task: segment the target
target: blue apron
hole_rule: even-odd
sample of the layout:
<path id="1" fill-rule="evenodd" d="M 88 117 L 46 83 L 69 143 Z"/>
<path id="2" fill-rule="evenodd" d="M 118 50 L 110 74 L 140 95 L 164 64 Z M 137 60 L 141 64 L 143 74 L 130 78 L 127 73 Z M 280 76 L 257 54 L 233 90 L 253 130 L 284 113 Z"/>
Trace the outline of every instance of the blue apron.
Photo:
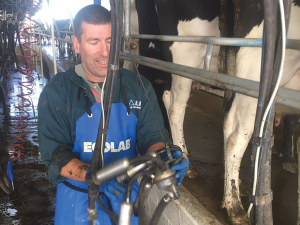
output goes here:
<path id="1" fill-rule="evenodd" d="M 105 146 L 104 161 L 104 166 L 125 157 L 132 158 L 138 156 L 135 145 L 136 145 L 136 129 L 138 118 L 132 113 L 128 117 L 126 106 L 122 103 L 113 103 L 112 105 L 108 130 L 108 133 Z M 61 182 L 57 187 L 56 201 L 55 218 L 55 225 L 88 225 L 88 213 L 87 209 L 88 205 L 88 194 L 71 189 Z M 86 113 L 76 121 L 76 140 L 72 151 L 80 153 L 79 161 L 80 160 L 87 163 L 91 163 L 94 148 L 97 136 L 101 113 L 101 103 L 94 103 L 91 109 L 92 115 L 90 118 L 87 113 Z M 110 218 L 96 203 L 96 207 L 98 212 L 98 218 L 95 224 L 107 225 L 111 224 Z M 119 216 L 120 203 L 124 200 L 122 199 L 118 199 L 117 201 L 111 200 L 112 210 Z M 84 182 L 80 182 L 69 179 L 66 181 L 73 185 L 88 190 L 88 185 Z M 133 202 L 137 196 L 138 190 L 138 183 L 136 182 L 132 191 L 131 200 Z M 108 200 L 105 195 L 101 195 L 100 198 L 103 204 L 108 208 Z M 133 216 L 132 219 L 132 224 L 138 224 L 138 218 Z M 98 191 L 103 192 L 101 186 Z"/>

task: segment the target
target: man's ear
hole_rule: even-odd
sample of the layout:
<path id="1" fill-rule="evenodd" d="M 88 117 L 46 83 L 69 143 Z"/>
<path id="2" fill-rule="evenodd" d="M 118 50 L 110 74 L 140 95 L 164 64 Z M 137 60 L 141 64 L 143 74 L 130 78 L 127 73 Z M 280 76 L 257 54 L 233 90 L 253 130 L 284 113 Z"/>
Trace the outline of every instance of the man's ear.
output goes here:
<path id="1" fill-rule="evenodd" d="M 74 35 L 72 35 L 72 40 L 75 52 L 78 54 L 80 54 L 79 42 L 76 36 Z"/>

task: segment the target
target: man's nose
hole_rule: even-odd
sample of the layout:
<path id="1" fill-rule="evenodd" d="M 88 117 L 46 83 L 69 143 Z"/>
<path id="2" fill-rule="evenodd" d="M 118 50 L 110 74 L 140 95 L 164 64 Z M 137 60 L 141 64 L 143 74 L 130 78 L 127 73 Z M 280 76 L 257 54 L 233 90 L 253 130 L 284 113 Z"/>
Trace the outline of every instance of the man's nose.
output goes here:
<path id="1" fill-rule="evenodd" d="M 105 57 L 109 56 L 110 49 L 110 45 L 108 44 L 104 44 L 101 46 L 100 53 L 101 55 Z"/>

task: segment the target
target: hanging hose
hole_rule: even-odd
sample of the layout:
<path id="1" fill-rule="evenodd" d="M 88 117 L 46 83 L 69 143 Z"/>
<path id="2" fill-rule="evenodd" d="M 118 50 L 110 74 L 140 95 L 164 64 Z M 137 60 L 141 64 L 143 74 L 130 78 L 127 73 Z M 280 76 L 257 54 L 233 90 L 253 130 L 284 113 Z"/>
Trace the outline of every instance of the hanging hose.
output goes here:
<path id="1" fill-rule="evenodd" d="M 19 135 L 10 136 L 12 137 L 10 138 L 17 139 L 18 142 L 10 145 L 15 149 L 9 152 L 9 154 L 16 155 L 18 156 L 12 157 L 8 160 L 7 170 L 7 174 L 2 173 L 2 169 L 0 175 L 0 186 L 5 192 L 9 194 L 13 192 L 14 188 L 13 183 L 13 177 L 12 160 L 17 159 L 24 157 L 24 146 L 25 142 L 24 138 L 26 134 L 24 130 L 27 126 L 27 122 L 24 120 L 29 117 L 29 113 L 24 108 L 32 106 L 32 102 L 30 96 L 33 92 L 33 87 L 32 89 L 34 78 L 28 73 L 35 70 L 35 64 L 30 62 L 29 59 L 37 56 L 37 52 L 30 48 L 29 45 L 37 42 L 38 41 L 36 37 L 27 31 L 29 29 L 33 29 L 39 27 L 39 25 L 32 27 L 25 28 L 24 32 L 27 36 L 31 36 L 36 39 L 36 41 L 30 42 L 24 42 L 23 45 L 24 48 L 35 53 L 32 55 L 24 55 L 23 49 L 21 44 L 18 24 L 8 24 L 8 33 L 9 56 L 12 60 L 15 70 L 20 69 L 19 71 L 26 76 L 27 81 L 18 82 L 22 88 L 24 87 L 29 92 L 25 94 L 24 93 L 16 95 L 24 102 L 22 106 L 20 105 L 16 106 L 20 113 L 25 113 L 25 116 L 18 116 L 14 118 L 16 120 L 22 123 L 22 126 L 17 126 L 11 127 L 18 131 Z M 16 32 L 20 47 L 22 55 L 22 59 L 25 66 L 24 68 L 19 68 L 17 65 L 17 57 L 15 51 L 15 47 L 14 38 L 15 32 Z M 33 4 L 24 0 L 32 6 L 32 10 L 27 12 L 29 14 L 35 13 L 38 9 L 37 5 L 33 5 Z M 1 70 L 2 74 L 6 68 L 3 62 Z M 7 24 L 4 22 L 4 31 L 7 31 Z M 4 40 L 4 45 L 6 49 L 6 34 Z M 6 52 L 2 50 L 2 59 L 4 59 L 3 56 Z M 26 18 L 32 21 L 37 24 L 37 22 L 27 17 Z"/>
<path id="2" fill-rule="evenodd" d="M 149 224 L 150 225 L 157 225 L 162 214 L 164 210 L 171 200 L 168 194 L 166 194 L 161 200 L 156 209 L 153 215 L 153 217 Z"/>
<path id="3" fill-rule="evenodd" d="M 32 105 L 30 98 L 33 92 L 32 85 L 33 87 L 34 77 L 29 73 L 36 69 L 36 65 L 30 61 L 30 58 L 36 57 L 38 55 L 36 51 L 29 47 L 30 44 L 38 43 L 38 38 L 33 34 L 32 34 L 27 30 L 38 28 L 39 24 L 35 21 L 26 16 L 27 19 L 31 21 L 38 25 L 34 26 L 25 28 L 23 32 L 27 37 L 31 36 L 36 40 L 32 41 L 29 41 L 22 43 L 21 52 L 23 48 L 29 52 L 35 53 L 31 55 L 22 55 L 22 60 L 25 66 L 19 70 L 23 74 L 26 76 L 27 81 L 18 82 L 20 86 L 25 88 L 29 92 L 25 94 L 23 93 L 17 95 L 20 99 L 24 101 L 23 105 L 19 105 L 15 107 L 21 112 L 25 113 L 25 116 L 20 116 L 13 118 L 23 124 L 23 126 L 15 126 L 11 128 L 20 131 L 21 135 L 10 136 L 15 139 L 21 142 L 14 144 L 10 145 L 19 149 L 20 150 L 14 151 L 10 151 L 10 154 L 16 154 L 19 156 L 8 159 L 10 161 L 14 159 L 18 159 L 24 157 L 24 146 L 25 142 L 24 137 L 26 136 L 26 132 L 24 130 L 27 126 L 27 122 L 24 120 L 29 117 L 29 113 L 25 110 Z M 39 8 L 27 1 L 25 1 L 33 7 L 31 11 L 27 12 L 29 14 L 36 12 Z M 20 42 L 19 36 L 17 30 L 17 37 Z"/>
<path id="4" fill-rule="evenodd" d="M 148 223 L 145 221 L 147 220 L 145 206 L 145 201 L 149 194 L 151 189 L 151 178 L 147 176 L 144 176 L 142 180 L 141 180 L 139 192 L 138 197 L 137 197 L 139 202 L 138 207 L 138 220 L 139 224 L 144 224 Z M 134 205 L 135 207 L 135 204 Z M 134 210 L 135 212 L 135 209 Z"/>
<path id="5" fill-rule="evenodd" d="M 111 0 L 110 3 L 111 3 L 112 13 L 111 18 L 112 30 L 109 59 L 108 64 L 108 72 L 105 80 L 104 91 L 104 97 L 102 103 L 102 114 L 99 127 L 95 146 L 90 168 L 90 173 L 86 175 L 86 180 L 88 184 L 88 190 L 89 196 L 88 198 L 89 224 L 93 224 L 97 217 L 97 212 L 95 206 L 96 201 L 99 188 L 93 181 L 92 177 L 95 176 L 96 171 L 100 169 L 104 166 L 104 151 L 109 120 L 111 107 L 113 98 L 114 89 L 117 77 L 119 66 L 119 54 L 121 47 L 122 25 L 123 11 L 122 0 Z"/>
<path id="6" fill-rule="evenodd" d="M 274 115 L 274 102 L 279 86 L 282 74 L 286 42 L 286 35 L 288 27 L 285 26 L 289 21 L 291 6 L 291 0 L 287 0 L 283 4 L 283 0 L 279 0 L 281 27 L 279 41 L 276 50 L 276 56 L 270 54 L 267 59 L 272 62 L 269 68 L 263 68 L 269 71 L 270 77 L 268 80 L 268 88 L 264 90 L 265 94 L 264 102 L 263 106 L 259 101 L 257 112 L 260 111 L 260 118 L 256 117 L 255 126 L 253 136 L 257 138 L 258 137 L 260 144 L 256 146 L 254 144 L 252 151 L 252 155 L 255 156 L 255 163 L 253 157 L 252 163 L 254 174 L 251 202 L 248 212 L 249 215 L 254 204 L 255 207 L 251 215 L 252 222 L 256 224 L 273 224 L 272 213 L 272 205 L 271 176 L 271 143 L 272 127 Z M 271 6 L 266 10 L 265 27 L 267 27 L 267 23 L 273 23 L 269 17 L 273 14 L 277 12 L 277 10 L 271 10 L 275 8 Z M 259 199 L 263 197 L 266 200 L 263 204 Z M 271 50 L 275 53 L 275 47 Z M 263 8 L 267 8 L 266 4 Z M 264 61 L 264 66 L 267 64 Z M 268 0 L 264 1 L 268 3 Z M 269 38 L 273 40 L 273 37 Z M 261 91 L 259 97 L 261 96 Z"/>

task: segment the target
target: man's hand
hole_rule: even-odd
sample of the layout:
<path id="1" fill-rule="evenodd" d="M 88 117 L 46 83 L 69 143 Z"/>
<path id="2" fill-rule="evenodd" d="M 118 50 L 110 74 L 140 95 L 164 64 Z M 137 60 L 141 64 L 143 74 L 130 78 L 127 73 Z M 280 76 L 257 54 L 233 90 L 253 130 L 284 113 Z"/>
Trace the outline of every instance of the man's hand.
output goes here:
<path id="1" fill-rule="evenodd" d="M 179 163 L 171 167 L 171 170 L 176 171 L 178 172 L 175 175 L 176 180 L 177 178 L 177 186 L 178 188 L 181 184 L 184 178 L 184 177 L 187 173 L 189 169 L 189 160 L 187 158 L 183 157 L 182 161 Z M 178 158 L 181 154 L 181 152 L 177 151 L 172 154 L 172 155 L 174 158 Z"/>
<path id="2" fill-rule="evenodd" d="M 182 161 L 177 164 L 172 166 L 171 169 L 171 170 L 176 171 L 175 177 L 177 180 L 177 186 L 178 188 L 181 184 L 183 180 L 185 175 L 186 175 L 188 170 L 189 170 L 189 160 L 187 158 L 183 157 Z M 174 158 L 176 158 L 180 157 L 181 153 L 180 151 L 176 151 L 171 153 Z M 169 160 L 167 155 L 166 153 L 161 156 L 161 157 L 164 161 L 168 161 Z"/>
<path id="3" fill-rule="evenodd" d="M 117 200 L 125 195 L 126 188 L 121 186 L 115 179 L 111 179 L 111 180 L 104 182 L 101 186 L 106 196 L 111 200 Z"/>
<path id="4" fill-rule="evenodd" d="M 69 179 L 75 180 L 78 181 L 85 182 L 85 178 L 87 171 L 90 166 L 90 164 L 85 163 L 81 161 L 76 158 L 73 158 L 70 162 L 63 167 L 61 169 L 60 175 Z"/>

